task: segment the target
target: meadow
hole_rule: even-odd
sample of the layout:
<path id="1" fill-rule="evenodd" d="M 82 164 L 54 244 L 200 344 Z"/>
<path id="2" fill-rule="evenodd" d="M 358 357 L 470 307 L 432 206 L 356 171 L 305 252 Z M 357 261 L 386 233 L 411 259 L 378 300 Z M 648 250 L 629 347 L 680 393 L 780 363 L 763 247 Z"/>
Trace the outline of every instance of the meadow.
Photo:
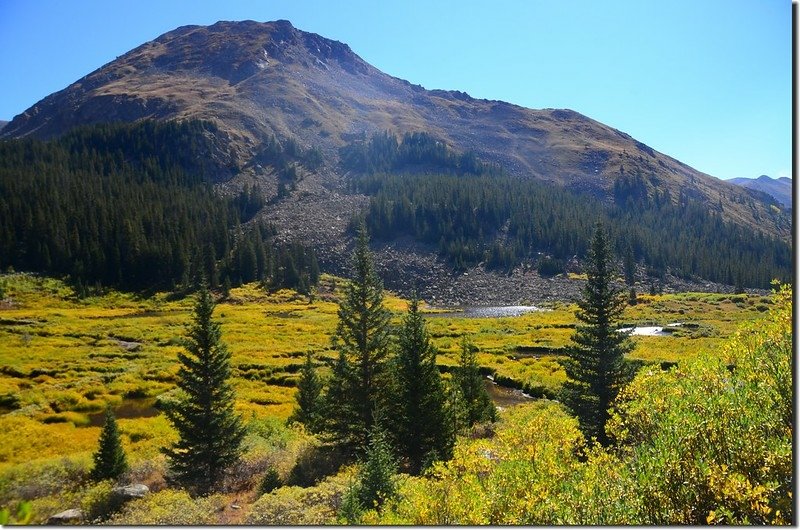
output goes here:
<path id="1" fill-rule="evenodd" d="M 35 512 L 46 516 L 74 497 L 87 498 L 86 489 L 68 495 L 62 484 L 69 473 L 82 474 L 89 466 L 98 438 L 97 416 L 108 404 L 117 408 L 123 440 L 136 478 L 142 480 L 159 474 L 164 462 L 159 450 L 176 436 L 157 406 L 172 396 L 178 366 L 177 359 L 192 309 L 193 297 L 172 293 L 157 293 L 144 296 L 112 291 L 80 299 L 69 285 L 55 279 L 19 273 L 0 275 L 0 437 L 0 505 L 23 499 L 35 499 Z M 313 298 L 285 290 L 269 294 L 254 283 L 233 289 L 228 297 L 220 300 L 215 312 L 231 355 L 238 408 L 252 427 L 245 460 L 260 470 L 267 460 L 287 473 L 303 448 L 314 442 L 300 430 L 282 427 L 294 406 L 295 383 L 306 353 L 310 350 L 326 375 L 323 358 L 333 359 L 330 338 L 337 324 L 337 300 L 345 280 L 324 274 Z M 439 354 L 438 362 L 444 371 L 456 364 L 461 338 L 467 336 L 479 349 L 478 360 L 485 372 L 499 381 L 542 395 L 555 395 L 565 376 L 558 362 L 576 324 L 574 304 L 556 303 L 536 312 L 509 318 L 430 317 L 427 324 Z M 771 298 L 765 296 L 687 293 L 639 296 L 637 304 L 626 309 L 626 324 L 666 326 L 681 321 L 669 336 L 634 336 L 637 346 L 630 358 L 650 363 L 682 363 L 720 348 L 741 323 L 754 320 L 772 306 Z M 406 301 L 388 292 L 386 302 L 397 324 L 406 308 Z"/>

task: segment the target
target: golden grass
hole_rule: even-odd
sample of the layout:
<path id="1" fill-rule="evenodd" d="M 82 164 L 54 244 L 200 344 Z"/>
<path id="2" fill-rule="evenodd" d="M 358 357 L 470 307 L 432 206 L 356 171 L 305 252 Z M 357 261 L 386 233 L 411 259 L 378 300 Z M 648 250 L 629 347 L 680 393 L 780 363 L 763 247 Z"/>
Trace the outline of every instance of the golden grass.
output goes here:
<path id="1" fill-rule="evenodd" d="M 0 417 L 0 466 L 92 450 L 100 429 L 86 426 L 89 414 L 129 398 L 156 397 L 173 390 L 178 367 L 177 358 L 191 313 L 193 298 L 176 299 L 165 292 L 146 298 L 115 292 L 80 300 L 61 281 L 21 274 L 3 276 L 8 298 L 0 308 L 0 411 L 14 411 Z M 219 303 L 214 314 L 222 326 L 223 338 L 232 354 L 233 380 L 237 393 L 237 409 L 249 418 L 288 417 L 294 406 L 294 386 L 306 352 L 312 352 L 318 363 L 336 356 L 329 342 L 337 324 L 337 303 L 344 281 L 323 274 L 321 291 L 313 301 L 287 289 L 269 295 L 253 284 L 232 290 L 230 298 Z M 462 336 L 466 336 L 479 348 L 478 363 L 518 382 L 556 390 L 565 378 L 558 361 L 558 350 L 568 344 L 576 322 L 572 305 L 556 303 L 542 311 L 511 318 L 428 317 L 428 326 L 442 365 L 456 365 Z M 693 328 L 679 328 L 672 337 L 634 337 L 637 347 L 631 357 L 655 362 L 684 360 L 715 349 L 742 321 L 755 319 L 771 302 L 766 296 L 689 294 L 638 297 L 641 303 L 625 311 L 627 323 L 663 325 L 678 321 L 692 324 Z M 156 453 L 174 434 L 162 415 L 155 418 L 121 419 L 120 424 L 135 458 Z M 393 324 L 399 324 L 408 302 L 388 292 L 385 305 L 393 312 Z"/>

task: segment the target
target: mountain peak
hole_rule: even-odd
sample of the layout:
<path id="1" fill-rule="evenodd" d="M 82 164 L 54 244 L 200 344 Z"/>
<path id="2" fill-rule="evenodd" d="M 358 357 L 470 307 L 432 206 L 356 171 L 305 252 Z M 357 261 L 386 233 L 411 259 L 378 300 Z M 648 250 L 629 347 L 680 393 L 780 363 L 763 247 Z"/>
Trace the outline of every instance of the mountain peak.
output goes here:
<path id="1" fill-rule="evenodd" d="M 762 175 L 756 178 L 738 178 L 730 179 L 730 182 L 742 187 L 764 193 L 773 198 L 784 207 L 788 208 L 792 208 L 793 199 L 792 190 L 792 180 L 786 177 L 782 177 L 774 179 L 766 175 Z"/>
<path id="2" fill-rule="evenodd" d="M 746 192 L 700 173 L 617 130 L 570 109 L 530 109 L 502 101 L 475 99 L 457 90 L 430 90 L 387 74 L 366 63 L 346 44 L 298 29 L 287 20 L 267 21 L 219 21 L 209 26 L 182 26 L 142 45 L 35 104 L 0 131 L 1 138 L 31 135 L 41 138 L 55 137 L 78 125 L 117 121 L 202 119 L 214 122 L 233 168 L 255 168 L 254 161 L 272 139 L 290 140 L 305 149 L 315 148 L 326 156 L 329 172 L 337 174 L 339 149 L 384 131 L 397 134 L 424 132 L 460 152 L 471 151 L 484 162 L 497 164 L 518 178 L 543 180 L 579 191 L 610 198 L 624 189 L 635 188 L 640 195 L 687 196 L 701 197 L 726 217 L 757 225 L 752 212 L 744 207 Z M 781 223 L 773 232 L 788 232 Z"/>

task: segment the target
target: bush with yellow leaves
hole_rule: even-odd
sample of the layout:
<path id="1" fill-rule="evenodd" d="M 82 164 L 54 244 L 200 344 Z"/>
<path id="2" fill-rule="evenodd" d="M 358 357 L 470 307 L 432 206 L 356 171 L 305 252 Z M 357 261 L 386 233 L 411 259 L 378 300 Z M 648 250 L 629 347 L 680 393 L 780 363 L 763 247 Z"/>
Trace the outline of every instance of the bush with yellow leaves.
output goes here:
<path id="1" fill-rule="evenodd" d="M 625 450 L 624 457 L 635 477 L 633 493 L 640 499 L 642 524 L 786 524 L 792 522 L 792 318 L 791 291 L 787 286 L 776 289 L 774 305 L 764 319 L 742 328 L 719 354 L 700 357 L 666 372 L 651 370 L 639 375 L 622 394 L 609 430 Z"/>

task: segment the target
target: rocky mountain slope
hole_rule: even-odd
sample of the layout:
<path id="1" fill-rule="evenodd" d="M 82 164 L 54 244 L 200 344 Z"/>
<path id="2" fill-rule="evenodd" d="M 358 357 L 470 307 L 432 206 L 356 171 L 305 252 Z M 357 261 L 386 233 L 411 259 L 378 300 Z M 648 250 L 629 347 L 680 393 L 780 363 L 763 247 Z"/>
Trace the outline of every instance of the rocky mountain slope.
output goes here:
<path id="1" fill-rule="evenodd" d="M 550 109 L 532 110 L 500 101 L 479 100 L 457 91 L 427 90 L 381 72 L 361 59 L 345 44 L 294 28 L 288 21 L 265 22 L 222 22 L 206 27 L 185 25 L 125 54 L 59 92 L 52 94 L 15 118 L 2 132 L 3 137 L 58 135 L 78 124 L 119 120 L 201 118 L 216 121 L 227 136 L 235 161 L 243 168 L 269 135 L 295 139 L 305 146 L 315 146 L 323 150 L 330 167 L 335 167 L 337 148 L 362 135 L 385 130 L 400 132 L 426 131 L 459 150 L 473 150 L 484 159 L 502 164 L 510 173 L 601 193 L 609 190 L 620 175 L 646 174 L 648 187 L 705 198 L 713 207 L 722 204 L 723 215 L 740 223 L 764 227 L 764 222 L 753 223 L 753 216 L 769 211 L 761 204 L 739 206 L 748 200 L 739 188 L 714 179 L 652 149 L 628 135 L 571 110 Z M 788 235 L 788 227 L 769 226 L 768 230 Z"/>
<path id="2" fill-rule="evenodd" d="M 727 181 L 736 184 L 745 188 L 762 192 L 774 198 L 782 206 L 788 208 L 792 208 L 793 201 L 792 192 L 792 179 L 785 177 L 774 179 L 766 175 L 762 175 L 755 179 L 743 178 L 738 178 L 730 179 Z"/>
<path id="3" fill-rule="evenodd" d="M 80 124 L 148 119 L 167 120 L 193 118 L 214 121 L 219 131 L 216 144 L 223 147 L 213 156 L 230 168 L 217 179 L 223 193 L 256 182 L 272 203 L 260 215 L 276 225 L 279 239 L 301 239 L 318 247 L 322 263 L 336 270 L 344 266 L 348 238 L 342 237 L 353 214 L 366 206 L 369 198 L 353 193 L 347 186 L 349 175 L 340 165 L 339 148 L 381 132 L 426 132 L 460 152 L 473 151 L 483 161 L 499 164 L 510 174 L 522 179 L 535 179 L 613 200 L 614 184 L 619 181 L 634 181 L 649 194 L 668 191 L 674 202 L 687 197 L 704 203 L 728 221 L 789 241 L 792 222 L 787 213 L 738 186 L 713 178 L 653 149 L 618 130 L 567 109 L 534 110 L 500 101 L 475 99 L 459 91 L 429 90 L 383 73 L 361 59 L 345 44 L 297 29 L 287 21 L 262 23 L 246 21 L 180 27 L 136 48 L 31 107 L 0 131 L 0 138 L 33 137 L 52 138 Z M 271 138 L 294 141 L 303 149 L 316 149 L 323 161 L 316 169 L 301 168 L 299 178 L 288 194 L 278 196 L 279 178 L 276 169 L 260 162 L 260 155 Z M 389 275 L 427 261 L 433 250 L 414 243 L 403 248 L 408 259 L 391 267 L 392 255 L 378 254 Z"/>

